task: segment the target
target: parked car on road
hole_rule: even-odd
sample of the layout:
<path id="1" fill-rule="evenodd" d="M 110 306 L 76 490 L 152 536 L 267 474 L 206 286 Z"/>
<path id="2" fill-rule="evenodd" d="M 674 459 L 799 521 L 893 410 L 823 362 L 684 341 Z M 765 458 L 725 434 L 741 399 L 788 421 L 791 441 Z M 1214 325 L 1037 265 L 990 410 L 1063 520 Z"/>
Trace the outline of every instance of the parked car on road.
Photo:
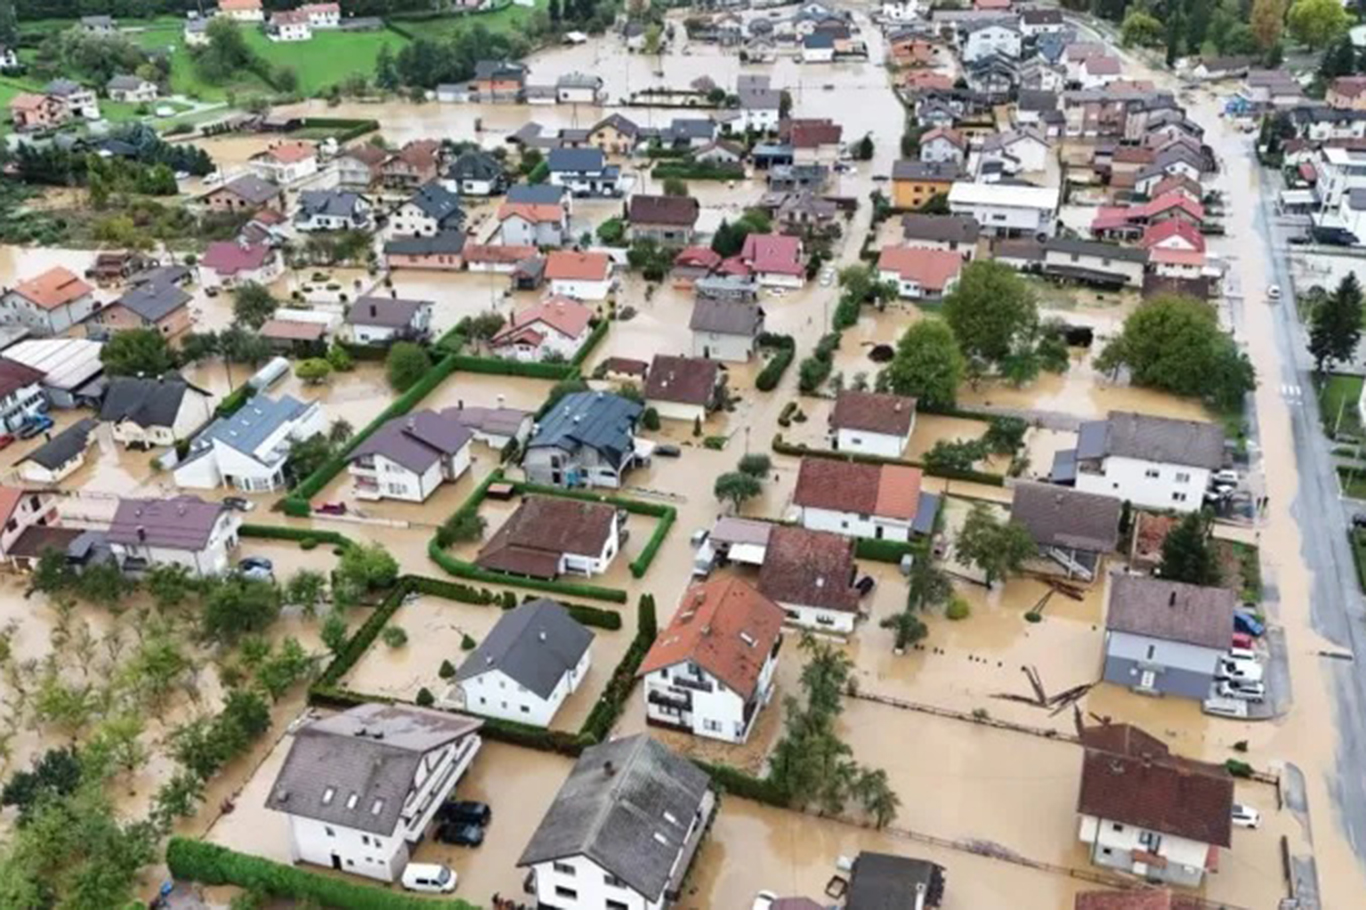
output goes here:
<path id="1" fill-rule="evenodd" d="M 1354 528 L 1366 528 L 1366 513 L 1355 513 L 1352 518 L 1352 524 Z"/>
<path id="2" fill-rule="evenodd" d="M 1238 681 L 1261 681 L 1263 674 L 1263 670 L 1261 664 L 1254 660 L 1240 660 L 1228 658 L 1221 658 L 1216 669 L 1216 679 L 1226 679 Z"/>
<path id="3" fill-rule="evenodd" d="M 17 434 L 19 439 L 30 439 L 51 428 L 54 424 L 53 418 L 45 414 L 40 414 L 31 417 L 22 425 Z"/>
<path id="4" fill-rule="evenodd" d="M 1265 627 L 1262 622 L 1249 612 L 1242 610 L 1234 610 L 1234 630 L 1256 637 L 1261 637 L 1265 632 Z"/>
<path id="5" fill-rule="evenodd" d="M 448 893 L 454 891 L 457 883 L 457 874 L 442 864 L 410 863 L 405 867 L 402 877 L 402 885 L 406 890 L 439 893 Z"/>
<path id="6" fill-rule="evenodd" d="M 341 515 L 347 513 L 347 505 L 343 502 L 330 502 L 328 503 L 322 503 L 315 507 L 315 512 L 322 514 Z"/>
<path id="7" fill-rule="evenodd" d="M 255 507 L 255 503 L 242 497 L 226 497 L 221 501 L 227 509 L 243 512 L 251 511 Z"/>
<path id="8" fill-rule="evenodd" d="M 1263 702 L 1265 695 L 1265 687 L 1263 683 L 1243 680 L 1224 680 L 1219 682 L 1217 690 L 1219 695 L 1228 698 L 1236 698 L 1251 702 Z"/>
<path id="9" fill-rule="evenodd" d="M 484 828 L 476 824 L 453 822 L 445 822 L 438 827 L 434 837 L 437 842 L 459 846 L 477 847 L 482 844 L 484 837 Z"/>

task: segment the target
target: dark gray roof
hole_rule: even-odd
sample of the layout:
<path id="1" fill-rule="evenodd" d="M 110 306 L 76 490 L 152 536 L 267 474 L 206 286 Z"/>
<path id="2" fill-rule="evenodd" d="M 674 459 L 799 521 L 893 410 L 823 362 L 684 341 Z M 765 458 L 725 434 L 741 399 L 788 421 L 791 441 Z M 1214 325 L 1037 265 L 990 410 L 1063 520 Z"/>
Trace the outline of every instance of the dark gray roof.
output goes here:
<path id="1" fill-rule="evenodd" d="M 738 90 L 739 105 L 741 109 L 756 110 L 780 110 L 782 93 L 779 89 L 765 88 L 742 88 Z"/>
<path id="2" fill-rule="evenodd" d="M 55 470 L 68 463 L 85 449 L 89 442 L 91 434 L 97 429 L 97 421 L 92 418 L 83 418 L 59 433 L 43 445 L 29 453 L 21 462 L 32 461 L 50 470 Z"/>
<path id="3" fill-rule="evenodd" d="M 172 374 L 163 377 L 147 378 L 122 376 L 111 379 L 100 412 L 100 420 L 113 422 L 130 421 L 143 427 L 172 426 L 180 409 L 182 400 L 188 391 L 207 396 L 207 392 L 189 384 L 179 375 Z"/>
<path id="4" fill-rule="evenodd" d="M 420 309 L 433 306 L 430 301 L 376 297 L 361 297 L 347 311 L 346 320 L 347 324 L 399 328 L 410 325 Z"/>
<path id="5" fill-rule="evenodd" d="M 1023 111 L 1036 111 L 1040 112 L 1057 110 L 1058 104 L 1058 92 L 1037 90 L 1021 89 L 1018 94 L 1017 107 Z"/>
<path id="6" fill-rule="evenodd" d="M 439 183 L 433 182 L 421 186 L 406 202 L 415 206 L 427 216 L 434 219 L 443 227 L 459 227 L 465 219 L 458 194 L 451 192 Z"/>
<path id="7" fill-rule="evenodd" d="M 1059 237 L 1047 239 L 1044 245 L 1045 251 L 1123 261 L 1145 263 L 1148 258 L 1147 250 L 1135 247 L 1127 247 L 1116 244 Z"/>
<path id="8" fill-rule="evenodd" d="M 661 899 L 684 845 L 684 840 L 710 789 L 708 776 L 691 761 L 676 755 L 647 735 L 640 734 L 585 749 L 519 859 L 518 867 L 584 855 L 652 902 Z"/>
<path id="9" fill-rule="evenodd" d="M 491 631 L 460 667 L 455 678 L 462 681 L 492 670 L 498 670 L 542 699 L 549 697 L 565 675 L 576 667 L 591 644 L 594 634 L 572 618 L 564 607 L 551 600 L 541 598 L 523 604 L 502 615 Z"/>
<path id="10" fill-rule="evenodd" d="M 960 176 L 960 169 L 957 164 L 950 162 L 924 162 L 913 160 L 898 160 L 893 164 L 892 177 L 896 179 L 921 180 L 954 180 Z"/>
<path id="11" fill-rule="evenodd" d="M 764 313 L 757 303 L 724 301 L 711 298 L 700 298 L 695 301 L 689 327 L 694 331 L 702 331 L 750 337 L 756 335 L 763 323 Z"/>
<path id="12" fill-rule="evenodd" d="M 508 188 L 507 199 L 508 203 L 539 204 L 561 204 L 567 191 L 565 187 L 549 184 L 530 185 L 526 184 L 519 184 Z"/>
<path id="13" fill-rule="evenodd" d="M 716 125 L 709 119 L 687 119 L 677 118 L 672 121 L 666 132 L 675 139 L 710 139 L 716 134 Z"/>
<path id="14" fill-rule="evenodd" d="M 1055 9 L 1034 8 L 1021 11 L 1021 18 L 1024 23 L 1031 25 L 1062 24 L 1063 20 L 1061 10 Z"/>
<path id="15" fill-rule="evenodd" d="M 219 190 L 227 190 L 254 204 L 263 204 L 270 201 L 280 194 L 280 189 L 276 184 L 252 175 L 244 175 L 223 185 Z"/>
<path id="16" fill-rule="evenodd" d="M 916 905 L 916 891 L 920 886 L 926 889 L 926 907 L 938 906 L 944 885 L 944 868 L 932 862 L 901 856 L 869 852 L 862 852 L 856 857 L 851 872 L 844 910 L 905 910 Z"/>
<path id="17" fill-rule="evenodd" d="M 550 172 L 575 172 L 600 171 L 604 168 L 605 160 L 604 153 L 598 149 L 572 149 L 559 148 L 550 150 L 548 161 Z"/>
<path id="18" fill-rule="evenodd" d="M 524 80 L 528 69 L 524 64 L 508 61 L 481 60 L 475 63 L 475 80 L 506 80 L 513 79 Z"/>
<path id="19" fill-rule="evenodd" d="M 147 321 L 156 322 L 178 309 L 188 304 L 193 297 L 174 282 L 152 280 L 137 285 L 124 293 L 116 302 Z"/>
<path id="20" fill-rule="evenodd" d="M 1011 518 L 1026 527 L 1041 546 L 1057 546 L 1096 552 L 1111 552 L 1117 547 L 1121 502 L 1117 499 L 1102 495 L 1082 492 L 1066 487 L 1034 482 L 1021 482 L 1015 485 L 1011 513 Z"/>
<path id="21" fill-rule="evenodd" d="M 49 82 L 44 89 L 45 94 L 64 97 L 84 90 L 83 86 L 72 80 L 64 78 L 58 78 Z"/>
<path id="22" fill-rule="evenodd" d="M 361 195 L 354 192 L 331 189 L 329 190 L 304 190 L 299 195 L 299 216 L 306 217 L 312 215 L 324 215 L 340 217 L 351 217 L 362 200 Z"/>
<path id="23" fill-rule="evenodd" d="M 381 835 L 392 835 L 424 755 L 474 733 L 483 723 L 473 717 L 401 705 L 365 704 L 309 724 L 299 730 L 264 805 L 270 809 Z"/>
<path id="24" fill-rule="evenodd" d="M 139 88 L 148 81 L 137 76 L 124 74 L 115 76 L 110 79 L 107 84 L 107 89 L 111 91 L 118 90 L 134 90 Z"/>
<path id="25" fill-rule="evenodd" d="M 445 254 L 455 255 L 462 251 L 466 241 L 466 236 L 461 230 L 443 230 L 432 236 L 404 236 L 394 237 L 385 242 L 384 249 L 385 254 L 416 255 Z"/>
<path id="26" fill-rule="evenodd" d="M 1115 456 L 1207 468 L 1214 471 L 1224 464 L 1224 434 L 1219 426 L 1208 422 L 1170 419 L 1127 412 L 1111 411 L 1105 421 L 1090 421 L 1082 424 L 1079 430 L 1077 458 L 1083 460 Z"/>
<path id="27" fill-rule="evenodd" d="M 182 496 L 169 499 L 120 499 L 107 533 L 108 540 L 113 543 L 193 551 L 202 550 L 208 543 L 214 526 L 226 508 L 219 502 L 207 502 L 195 496 Z"/>
<path id="28" fill-rule="evenodd" d="M 390 419 L 350 452 L 349 460 L 378 454 L 420 475 L 443 457 L 453 455 L 473 439 L 473 432 L 462 423 L 429 410 L 421 410 Z"/>
<path id="29" fill-rule="evenodd" d="M 527 444 L 527 449 L 552 446 L 573 452 L 584 446 L 597 450 L 610 465 L 619 466 L 633 450 L 633 430 L 643 409 L 641 403 L 610 393 L 585 391 L 565 395 L 544 418 Z"/>
<path id="30" fill-rule="evenodd" d="M 1236 592 L 1229 588 L 1201 586 L 1143 576 L 1115 575 L 1112 581 L 1106 624 L 1108 630 L 1191 644 L 1221 650 L 1228 648 L 1233 630 L 1233 614 L 1237 601 Z"/>
<path id="31" fill-rule="evenodd" d="M 981 227 L 971 215 L 930 215 L 913 213 L 902 216 L 902 230 L 904 239 L 944 242 L 975 243 L 978 239 Z"/>
<path id="32" fill-rule="evenodd" d="M 447 173 L 452 179 L 495 180 L 504 173 L 497 159 L 487 152 L 480 150 L 471 150 L 463 153 L 452 163 Z"/>

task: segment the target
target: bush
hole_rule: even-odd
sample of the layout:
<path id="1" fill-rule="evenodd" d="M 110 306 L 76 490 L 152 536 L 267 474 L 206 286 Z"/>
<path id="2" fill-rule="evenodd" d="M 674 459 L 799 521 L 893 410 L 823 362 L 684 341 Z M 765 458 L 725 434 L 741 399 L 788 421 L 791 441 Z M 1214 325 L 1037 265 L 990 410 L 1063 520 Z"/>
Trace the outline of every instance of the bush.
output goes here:
<path id="1" fill-rule="evenodd" d="M 321 543 L 327 543 L 345 550 L 355 545 L 353 541 L 338 532 L 319 529 L 305 529 L 273 525 L 243 524 L 239 528 L 239 537 L 298 541 L 301 549 L 310 550 L 315 548 Z"/>
<path id="2" fill-rule="evenodd" d="M 457 672 L 456 667 L 447 659 L 443 659 L 439 669 L 438 674 L 441 679 L 446 680 L 453 678 Z M 468 635 L 464 635 L 462 641 L 462 649 L 467 650 L 471 648 L 464 648 L 464 641 L 473 641 Z"/>
<path id="3" fill-rule="evenodd" d="M 1249 763 L 1235 759 L 1228 759 L 1225 763 L 1225 768 L 1232 777 L 1248 779 L 1254 776 L 1254 769 Z"/>
<path id="4" fill-rule="evenodd" d="M 789 345 L 777 349 L 764 366 L 756 378 L 755 382 L 756 388 L 760 391 L 771 391 L 776 388 L 785 372 L 795 357 L 795 346 Z"/>
<path id="5" fill-rule="evenodd" d="M 256 394 L 256 388 L 245 383 L 224 397 L 216 409 L 216 415 L 222 417 L 231 417 L 252 397 Z"/>
<path id="6" fill-rule="evenodd" d="M 713 450 L 723 450 L 728 442 L 727 437 L 723 436 L 708 436 L 703 439 L 703 446 L 708 449 Z"/>
<path id="7" fill-rule="evenodd" d="M 558 594 L 624 603 L 628 598 L 625 590 L 594 585 L 517 576 L 501 572 L 486 570 L 473 564 L 456 559 L 439 547 L 434 539 L 429 543 L 428 552 L 429 557 L 451 575 L 472 580 L 501 585 L 509 585 Z"/>
<path id="8" fill-rule="evenodd" d="M 786 794 L 768 778 L 761 778 L 731 766 L 694 759 L 694 764 L 707 773 L 716 787 L 722 792 L 776 807 L 787 807 L 789 803 Z"/>
<path id="9" fill-rule="evenodd" d="M 408 642 L 408 636 L 405 630 L 399 626 L 387 626 L 382 631 L 381 636 L 385 644 L 391 648 L 397 648 L 405 646 Z"/>
<path id="10" fill-rule="evenodd" d="M 435 702 L 434 694 L 427 688 L 422 686 L 418 692 L 415 699 L 415 703 L 421 707 L 431 707 Z"/>
<path id="11" fill-rule="evenodd" d="M 422 347 L 411 342 L 396 342 L 390 349 L 386 358 L 386 372 L 389 383 L 397 392 L 405 392 L 415 387 L 432 366 L 430 357 Z"/>
<path id="12" fill-rule="evenodd" d="M 642 413 L 640 422 L 643 428 L 649 431 L 658 431 L 661 425 L 661 421 L 656 409 L 652 407 L 646 407 Z"/>
<path id="13" fill-rule="evenodd" d="M 455 366 L 457 370 L 483 374 L 517 376 L 539 379 L 560 380 L 576 375 L 578 370 L 569 363 L 557 363 L 532 361 L 526 362 L 495 357 L 478 357 L 470 355 L 455 355 Z"/>
<path id="14" fill-rule="evenodd" d="M 882 539 L 856 538 L 855 552 L 856 558 L 895 564 L 899 564 L 903 556 L 908 553 L 919 555 L 925 552 L 925 545 L 916 543 Z"/>
<path id="15" fill-rule="evenodd" d="M 460 647 L 462 651 L 470 651 L 477 647 L 476 640 L 467 633 L 462 635 Z M 443 669 L 448 663 L 450 662 L 443 662 Z M 455 672 L 453 668 L 451 674 L 453 676 Z"/>
<path id="16" fill-rule="evenodd" d="M 667 507 L 667 511 L 660 517 L 653 534 L 651 538 L 638 556 L 630 565 L 630 570 L 633 577 L 640 578 L 644 576 L 663 542 L 676 517 L 676 510 L 672 507 Z"/>
<path id="17" fill-rule="evenodd" d="M 946 609 L 946 616 L 949 620 L 958 621 L 965 619 L 970 615 L 970 606 L 966 600 L 960 596 L 955 595 L 951 599 Z"/>

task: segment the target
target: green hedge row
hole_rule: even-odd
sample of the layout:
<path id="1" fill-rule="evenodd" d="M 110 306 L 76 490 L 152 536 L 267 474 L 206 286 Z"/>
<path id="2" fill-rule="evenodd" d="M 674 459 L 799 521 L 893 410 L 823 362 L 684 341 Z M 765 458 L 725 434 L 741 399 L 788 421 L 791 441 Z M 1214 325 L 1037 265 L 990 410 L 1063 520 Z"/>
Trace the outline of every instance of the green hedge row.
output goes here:
<path id="1" fill-rule="evenodd" d="M 401 605 L 412 588 L 412 578 L 404 575 L 380 604 L 373 610 L 368 618 L 338 652 L 316 681 L 314 688 L 331 689 L 362 657 Z"/>
<path id="2" fill-rule="evenodd" d="M 764 366 L 757 376 L 755 381 L 756 389 L 765 392 L 771 391 L 777 387 L 786 371 L 795 358 L 795 347 L 785 347 L 777 349 Z"/>
<path id="3" fill-rule="evenodd" d="M 446 520 L 438 529 L 433 539 L 439 548 L 443 550 L 452 543 L 450 528 L 454 526 L 464 515 L 476 513 L 486 495 L 488 489 L 494 482 L 501 482 L 504 478 L 503 471 L 501 467 L 491 472 L 475 489 L 471 494 Z"/>
<path id="4" fill-rule="evenodd" d="M 638 578 L 643 577 L 651 564 L 676 518 L 676 510 L 670 507 L 666 513 L 660 517 L 651 538 L 641 552 L 629 567 L 633 577 Z"/>
<path id="5" fill-rule="evenodd" d="M 897 459 L 863 453 L 840 452 L 831 450 L 814 448 L 801 444 L 787 443 L 780 433 L 774 436 L 772 447 L 776 453 L 801 457 L 808 456 L 850 461 L 878 465 L 890 464 L 920 468 L 926 475 L 961 480 L 995 486 L 1005 486 L 1005 479 L 1003 475 L 971 470 L 963 471 L 930 468 L 922 462 L 906 459 Z"/>
<path id="6" fill-rule="evenodd" d="M 437 350 L 446 353 L 460 353 L 463 349 L 466 341 L 458 325 L 448 330 L 436 339 L 432 346 Z"/>
<path id="7" fill-rule="evenodd" d="M 599 319 L 592 329 L 589 336 L 575 353 L 569 362 L 576 368 L 582 365 L 605 337 L 611 323 L 606 319 Z"/>
<path id="8" fill-rule="evenodd" d="M 557 363 L 527 362 L 495 357 L 481 357 L 470 355 L 452 355 L 456 361 L 456 369 L 474 373 L 515 376 L 559 381 L 577 375 L 577 368 L 569 363 Z"/>
<path id="9" fill-rule="evenodd" d="M 688 180 L 714 180 L 721 181 L 745 179 L 744 166 L 736 165 L 717 165 L 700 162 L 686 162 L 664 161 L 654 167 L 651 173 L 654 178 L 661 180 L 672 178 L 678 178 Z"/>
<path id="10" fill-rule="evenodd" d="M 899 564 L 903 556 L 909 553 L 919 556 L 925 552 L 927 544 L 915 542 L 905 542 L 892 540 L 863 538 L 856 538 L 855 554 L 856 558 L 895 564 Z"/>
<path id="11" fill-rule="evenodd" d="M 614 670 L 598 701 L 593 708 L 580 730 L 580 738 L 592 743 L 598 743 L 606 740 L 612 728 L 621 715 L 637 681 L 637 672 L 657 637 L 657 628 L 653 620 L 646 621 L 647 610 L 643 604 L 638 613 L 638 630 L 628 649 Z M 643 595 L 642 600 L 649 597 L 651 605 L 647 613 L 653 617 L 653 598 L 649 595 Z"/>
<path id="12" fill-rule="evenodd" d="M 215 410 L 216 415 L 220 417 L 230 417 L 237 413 L 245 403 L 257 393 L 256 388 L 245 382 L 225 396 Z"/>
<path id="13" fill-rule="evenodd" d="M 521 494 L 536 494 L 610 504 L 631 513 L 661 518 L 676 512 L 673 506 L 611 495 L 579 490 L 574 490 L 523 482 L 513 482 L 514 489 Z"/>
<path id="14" fill-rule="evenodd" d="M 166 853 L 167 864 L 174 877 L 212 885 L 232 884 L 249 890 L 264 891 L 273 897 L 314 901 L 321 905 L 348 910 L 478 910 L 475 906 L 461 899 L 435 899 L 407 894 L 274 862 L 201 841 L 177 836 L 169 841 Z"/>
<path id="15" fill-rule="evenodd" d="M 770 779 L 758 777 L 728 765 L 712 763 L 693 758 L 693 763 L 707 773 L 716 787 L 722 792 L 776 807 L 785 808 L 790 804 L 788 798 Z"/>
<path id="16" fill-rule="evenodd" d="M 239 527 L 238 536 L 302 542 L 308 540 L 348 549 L 356 545 L 351 539 L 335 531 L 328 530 L 287 527 L 271 525 L 244 524 Z"/>
<path id="17" fill-rule="evenodd" d="M 378 121 L 371 119 L 339 118 L 323 118 L 315 117 L 302 119 L 301 128 L 308 129 L 342 128 L 342 132 L 337 133 L 334 137 L 340 146 L 358 137 L 381 129 Z"/>
<path id="18" fill-rule="evenodd" d="M 513 745 L 575 757 L 579 756 L 585 747 L 594 743 L 585 741 L 582 734 L 531 726 L 496 718 L 484 717 L 480 733 L 482 737 Z"/>
<path id="19" fill-rule="evenodd" d="M 366 344 L 358 344 L 347 342 L 335 342 L 351 356 L 355 361 L 382 362 L 387 360 L 389 348 L 385 346 Z"/>
<path id="20" fill-rule="evenodd" d="M 625 590 L 600 586 L 525 577 L 485 569 L 455 558 L 441 549 L 434 538 L 428 544 L 428 556 L 448 573 L 457 577 L 494 584 L 504 585 L 620 603 L 626 603 L 627 594 Z"/>
<path id="21" fill-rule="evenodd" d="M 493 605 L 499 601 L 498 595 L 487 589 L 477 588 L 457 582 L 420 576 L 412 576 L 412 590 L 445 599 L 478 605 Z M 586 626 L 614 631 L 622 629 L 623 622 L 620 614 L 613 610 L 578 604 L 560 602 L 574 619 Z"/>

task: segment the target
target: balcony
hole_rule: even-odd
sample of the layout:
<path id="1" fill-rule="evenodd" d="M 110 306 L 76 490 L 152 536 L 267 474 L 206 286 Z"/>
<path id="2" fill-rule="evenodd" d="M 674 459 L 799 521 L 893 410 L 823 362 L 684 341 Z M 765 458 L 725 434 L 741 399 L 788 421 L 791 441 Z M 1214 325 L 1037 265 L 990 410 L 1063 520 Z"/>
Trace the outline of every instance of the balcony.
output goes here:
<path id="1" fill-rule="evenodd" d="M 670 681 L 671 685 L 700 692 L 705 692 L 709 693 L 715 690 L 712 683 L 699 680 L 684 676 L 676 675 Z"/>

